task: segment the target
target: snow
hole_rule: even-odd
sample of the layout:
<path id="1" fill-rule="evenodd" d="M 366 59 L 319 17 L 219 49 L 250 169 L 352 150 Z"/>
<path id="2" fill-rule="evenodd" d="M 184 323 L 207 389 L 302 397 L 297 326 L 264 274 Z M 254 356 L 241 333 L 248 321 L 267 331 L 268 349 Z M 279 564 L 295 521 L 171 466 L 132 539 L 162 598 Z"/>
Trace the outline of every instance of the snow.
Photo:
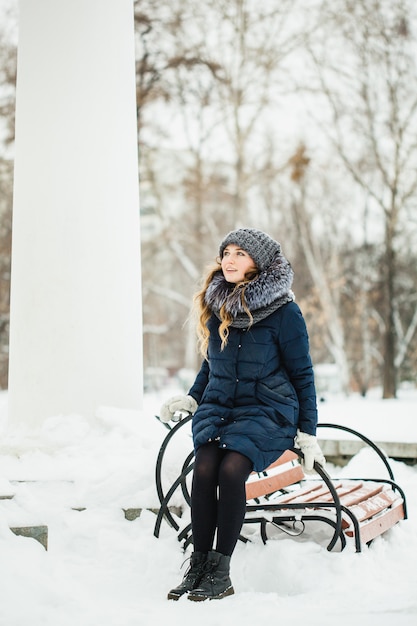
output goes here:
<path id="1" fill-rule="evenodd" d="M 417 569 L 414 562 L 417 551 L 417 467 L 392 460 L 395 477 L 408 496 L 409 519 L 399 524 L 358 554 L 350 543 L 344 551 L 329 553 L 320 541 L 293 539 L 281 534 L 264 546 L 255 532 L 250 543 L 239 542 L 232 560 L 231 574 L 236 594 L 218 602 L 192 603 L 183 597 L 178 603 L 166 600 L 167 591 L 180 581 L 187 565 L 181 566 L 189 554 L 184 555 L 172 529 L 163 521 L 160 538 L 153 537 L 155 514 L 149 510 L 159 505 L 154 485 L 155 459 L 167 431 L 154 417 L 163 401 L 174 389 L 145 394 L 143 410 L 137 413 L 108 408 L 99 410 L 93 420 L 75 415 L 47 419 L 39 432 L 10 432 L 6 426 L 7 393 L 0 394 L 0 494 L 15 493 L 13 500 L 0 500 L 0 577 L 1 583 L 0 624 L 6 626 L 69 626 L 144 626 L 154 624 L 214 626 L 234 623 L 243 626 L 274 621 L 322 626 L 337 624 L 416 626 L 417 622 Z M 411 442 L 417 440 L 417 392 L 410 392 L 394 400 L 329 397 L 320 406 L 320 421 L 336 421 L 360 427 L 365 434 L 378 435 L 378 427 L 384 437 L 400 432 Z M 47 552 L 36 540 L 12 534 L 9 525 L 47 523 L 49 534 Z M 345 468 L 328 468 L 335 472 L 362 475 L 373 462 L 366 451 L 359 452 Z M 187 433 L 167 460 L 167 478 L 192 442 Z M 125 519 L 123 508 L 145 508 L 133 522 Z"/>

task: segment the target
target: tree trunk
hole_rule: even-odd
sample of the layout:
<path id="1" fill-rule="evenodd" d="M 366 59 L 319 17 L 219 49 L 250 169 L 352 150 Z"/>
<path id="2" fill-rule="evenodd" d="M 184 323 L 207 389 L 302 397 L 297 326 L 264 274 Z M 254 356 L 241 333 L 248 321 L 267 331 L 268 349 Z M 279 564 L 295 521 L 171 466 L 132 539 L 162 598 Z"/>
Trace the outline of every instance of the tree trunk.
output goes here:
<path id="1" fill-rule="evenodd" d="M 396 366 L 395 368 L 396 336 L 394 314 L 394 300 L 395 296 L 394 289 L 395 267 L 395 253 L 393 245 L 394 231 L 391 219 L 387 223 L 386 234 L 384 280 L 386 284 L 384 308 L 385 318 L 384 353 L 383 376 L 383 399 L 396 398 Z"/>

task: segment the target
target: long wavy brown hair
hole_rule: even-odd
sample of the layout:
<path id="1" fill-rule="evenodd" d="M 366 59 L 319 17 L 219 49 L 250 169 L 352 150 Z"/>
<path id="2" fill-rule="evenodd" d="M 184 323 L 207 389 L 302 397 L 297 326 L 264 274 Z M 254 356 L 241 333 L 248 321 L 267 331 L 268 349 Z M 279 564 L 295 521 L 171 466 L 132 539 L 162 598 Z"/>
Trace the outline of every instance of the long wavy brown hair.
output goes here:
<path id="1" fill-rule="evenodd" d="M 221 264 L 218 259 L 215 265 L 209 267 L 206 274 L 202 287 L 194 296 L 193 301 L 193 310 L 197 320 L 196 330 L 197 334 L 199 352 L 206 360 L 207 356 L 210 333 L 207 324 L 213 312 L 207 304 L 205 300 L 205 296 L 207 289 L 214 277 L 221 269 Z M 218 330 L 221 341 L 221 350 L 223 350 L 227 344 L 229 335 L 229 328 L 233 320 L 233 316 L 226 309 L 225 304 L 223 304 L 219 312 L 220 319 L 221 323 Z M 242 305 L 249 318 L 249 326 L 252 324 L 253 318 L 245 300 L 245 291 L 248 285 L 258 274 L 258 270 L 252 270 L 245 275 L 244 280 L 236 284 L 233 291 L 240 290 L 240 296 Z"/>

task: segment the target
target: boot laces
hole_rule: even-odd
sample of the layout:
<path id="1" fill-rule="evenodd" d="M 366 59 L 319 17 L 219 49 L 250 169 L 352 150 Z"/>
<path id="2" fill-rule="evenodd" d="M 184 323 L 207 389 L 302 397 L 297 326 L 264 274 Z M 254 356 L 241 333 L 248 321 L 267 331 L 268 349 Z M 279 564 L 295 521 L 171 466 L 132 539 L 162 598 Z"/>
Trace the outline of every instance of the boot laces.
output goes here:
<path id="1" fill-rule="evenodd" d="M 185 572 L 185 575 L 187 575 L 191 569 L 192 565 L 191 564 L 191 557 L 189 557 L 185 559 L 181 565 L 180 569 L 182 569 L 187 562 L 188 562 L 188 564 L 187 568 Z"/>
<path id="2" fill-rule="evenodd" d="M 218 563 L 206 561 L 203 566 L 203 572 L 202 581 L 204 580 L 208 580 L 211 582 L 213 582 L 215 578 L 214 574 L 217 568 Z"/>

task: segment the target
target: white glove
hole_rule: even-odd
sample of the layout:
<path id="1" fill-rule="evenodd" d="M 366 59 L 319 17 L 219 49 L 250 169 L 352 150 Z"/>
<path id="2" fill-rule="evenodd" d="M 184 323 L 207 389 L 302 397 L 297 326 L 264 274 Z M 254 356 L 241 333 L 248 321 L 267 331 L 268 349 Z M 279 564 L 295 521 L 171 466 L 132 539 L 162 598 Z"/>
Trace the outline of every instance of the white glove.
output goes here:
<path id="1" fill-rule="evenodd" d="M 314 462 L 318 463 L 324 468 L 326 461 L 322 451 L 317 441 L 316 436 L 307 434 L 297 430 L 297 434 L 294 441 L 295 447 L 300 449 L 303 452 L 304 458 L 303 462 L 305 474 L 312 474 L 315 472 L 314 467 Z"/>
<path id="2" fill-rule="evenodd" d="M 194 414 L 198 406 L 196 400 L 190 395 L 183 396 L 183 394 L 169 398 L 161 407 L 160 412 L 160 420 L 165 423 L 169 422 L 170 420 L 178 421 L 182 418 L 175 414 L 183 412 Z"/>

